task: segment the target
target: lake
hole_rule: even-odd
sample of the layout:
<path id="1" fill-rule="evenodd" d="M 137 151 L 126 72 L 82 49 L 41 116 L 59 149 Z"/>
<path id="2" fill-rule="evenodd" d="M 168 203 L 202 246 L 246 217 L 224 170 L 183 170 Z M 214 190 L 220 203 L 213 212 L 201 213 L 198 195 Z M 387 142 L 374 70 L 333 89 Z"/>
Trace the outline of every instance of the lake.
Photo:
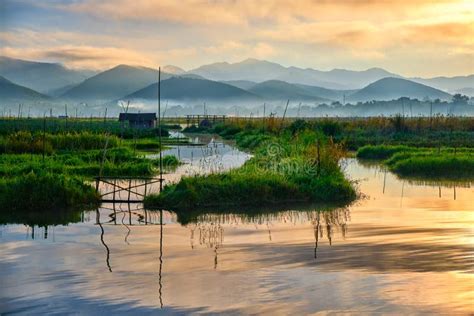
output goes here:
<path id="1" fill-rule="evenodd" d="M 356 182 L 363 197 L 349 207 L 332 209 L 318 206 L 276 211 L 264 210 L 247 215 L 238 212 L 198 214 L 185 218 L 171 212 L 155 212 L 143 210 L 141 204 L 103 204 L 99 210 L 55 215 L 42 226 L 34 225 L 36 220 L 30 218 L 0 227 L 0 313 L 27 314 L 104 314 L 149 314 L 226 313 L 237 314 L 342 313 L 373 314 L 469 314 L 474 312 L 473 252 L 474 190 L 471 183 L 443 183 L 403 180 L 375 164 L 369 164 L 349 158 L 342 162 L 346 175 Z M 175 154 L 187 162 L 165 178 L 169 181 L 177 181 L 181 175 L 221 171 L 241 165 L 250 156 L 221 141 L 213 139 L 199 139 L 207 146 L 184 146 L 171 148 L 164 154 Z"/>

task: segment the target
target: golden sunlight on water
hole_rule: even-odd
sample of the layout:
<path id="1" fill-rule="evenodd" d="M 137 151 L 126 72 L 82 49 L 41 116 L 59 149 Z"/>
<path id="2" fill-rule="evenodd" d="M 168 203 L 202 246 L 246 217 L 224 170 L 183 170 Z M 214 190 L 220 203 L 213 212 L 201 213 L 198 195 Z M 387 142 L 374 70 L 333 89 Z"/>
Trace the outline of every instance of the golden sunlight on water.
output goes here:
<path id="1" fill-rule="evenodd" d="M 76 223 L 48 228 L 46 237 L 44 228 L 15 225 L 1 226 L 0 271 L 2 282 L 0 305 L 2 311 L 37 314 L 53 310 L 58 313 L 77 310 L 87 314 L 115 313 L 190 313 L 194 312 L 250 314 L 254 313 L 279 314 L 298 313 L 415 314 L 469 314 L 474 312 L 473 251 L 474 191 L 470 184 L 432 184 L 405 181 L 377 167 L 364 165 L 350 158 L 345 169 L 350 178 L 358 181 L 359 189 L 366 196 L 350 207 L 322 212 L 312 209 L 270 213 L 264 212 L 249 216 L 236 213 L 222 214 L 204 214 L 184 217 L 168 212 L 163 212 L 163 225 L 160 225 L 160 213 L 141 210 L 138 204 L 129 210 L 127 205 L 105 205 L 97 212 L 88 212 Z"/>

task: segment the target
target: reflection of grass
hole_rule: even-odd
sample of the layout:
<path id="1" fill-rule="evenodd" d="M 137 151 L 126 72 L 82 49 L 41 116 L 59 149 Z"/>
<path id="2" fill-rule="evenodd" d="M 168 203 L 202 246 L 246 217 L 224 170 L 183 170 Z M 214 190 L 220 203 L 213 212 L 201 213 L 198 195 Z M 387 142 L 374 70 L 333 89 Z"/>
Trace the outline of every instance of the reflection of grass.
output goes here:
<path id="1" fill-rule="evenodd" d="M 339 159 L 343 154 L 339 146 L 334 144 L 321 134 L 306 130 L 302 130 L 296 134 L 286 130 L 279 135 L 272 133 L 266 133 L 261 130 L 247 129 L 235 135 L 238 145 L 242 148 L 252 148 L 254 155 L 243 167 L 220 174 L 212 174 L 204 176 L 185 177 L 177 184 L 167 186 L 161 194 L 148 196 L 144 202 L 146 207 L 151 208 L 161 207 L 173 210 L 180 210 L 194 208 L 220 207 L 240 205 L 250 205 L 257 206 L 287 202 L 316 201 L 322 202 L 335 201 L 347 202 L 353 200 L 356 194 L 350 182 L 345 179 L 338 165 Z M 236 129 L 231 127 L 224 130 L 226 135 Z M 318 151 L 317 142 L 321 143 Z"/>
<path id="2" fill-rule="evenodd" d="M 48 208 L 40 210 L 35 209 L 31 210 L 27 209 L 17 210 L 4 209 L 0 214 L 0 224 L 20 224 L 32 226 L 38 225 L 36 226 L 63 225 L 67 225 L 71 223 L 76 223 L 81 221 L 81 214 L 82 210 L 78 207 L 71 209 L 54 209 Z"/>
<path id="3" fill-rule="evenodd" d="M 410 177 L 423 177 L 445 179 L 457 179 L 470 178 L 474 177 L 474 149 L 470 148 L 444 148 L 440 149 L 428 148 L 417 148 L 405 146 L 389 146 L 381 145 L 379 146 L 364 146 L 358 150 L 357 157 L 367 159 L 385 159 L 385 164 L 394 172 L 400 175 Z"/>
<path id="4" fill-rule="evenodd" d="M 233 206 L 226 207 L 197 209 L 196 208 L 176 211 L 178 222 L 184 225 L 192 223 L 208 223 L 208 222 L 225 224 L 238 222 L 247 223 L 260 223 L 274 221 L 286 221 L 299 219 L 303 221 L 314 220 L 318 213 L 324 214 L 324 217 L 327 223 L 339 225 L 347 223 L 349 212 L 347 208 L 339 207 L 343 205 L 318 204 L 298 203 L 282 203 L 277 205 L 268 205 L 256 207 L 248 206 L 241 206 L 237 207 Z"/>

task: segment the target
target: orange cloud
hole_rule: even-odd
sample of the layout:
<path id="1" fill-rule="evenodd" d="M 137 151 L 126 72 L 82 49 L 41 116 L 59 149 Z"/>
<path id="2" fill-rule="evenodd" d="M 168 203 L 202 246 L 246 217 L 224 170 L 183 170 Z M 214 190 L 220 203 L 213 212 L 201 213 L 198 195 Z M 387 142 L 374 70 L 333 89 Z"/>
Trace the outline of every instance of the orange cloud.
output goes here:
<path id="1" fill-rule="evenodd" d="M 239 24 L 249 24 L 256 20 L 287 21 L 304 19 L 333 20 L 342 20 L 346 21 L 363 19 L 377 21 L 382 21 L 388 18 L 399 20 L 409 16 L 415 16 L 421 11 L 435 7 L 442 9 L 461 5 L 467 1 L 455 0 L 385 0 L 381 1 L 371 0 L 300 0 L 296 1 L 282 0 L 267 0 L 263 1 L 245 0 L 229 0 L 213 1 L 191 0 L 161 0 L 157 1 L 147 0 L 136 0 L 132 2 L 125 0 L 85 0 L 62 5 L 58 7 L 68 10 L 96 15 L 105 18 L 109 17 L 120 19 L 143 20 L 163 20 L 188 24 L 203 24 L 207 25 L 226 24 L 232 25 Z"/>
<path id="2" fill-rule="evenodd" d="M 69 46 L 59 46 L 61 47 L 43 48 L 37 48 L 21 49 L 9 47 L 2 48 L 3 55 L 15 58 L 23 58 L 35 60 L 47 60 L 64 63 L 67 67 L 74 68 L 103 69 L 123 63 L 133 65 L 137 65 L 154 66 L 152 59 L 137 52 L 120 48 L 112 47 Z"/>
<path id="3" fill-rule="evenodd" d="M 431 42 L 440 42 L 456 44 L 474 44 L 474 21 L 467 23 L 454 22 L 435 24 L 413 25 L 407 27 L 406 32 L 405 39 L 414 42 L 428 41 Z"/>
<path id="4" fill-rule="evenodd" d="M 44 6 L 72 12 L 77 24 L 92 17 L 98 25 L 108 25 L 104 32 L 99 29 L 91 34 L 90 28 L 79 29 L 75 32 L 37 28 L 0 32 L 3 47 L 0 52 L 23 58 L 37 58 L 61 61 L 72 67 L 88 67 L 101 68 L 120 63 L 156 65 L 158 61 L 190 68 L 215 61 L 236 61 L 251 57 L 270 59 L 283 64 L 326 69 L 337 67 L 360 69 L 376 66 L 410 75 L 443 75 L 473 72 L 472 65 L 474 46 L 474 0 L 272 0 L 179 0 L 78 0 L 65 5 L 55 1 L 34 2 L 34 6 Z M 135 29 L 129 21 L 138 22 Z"/>

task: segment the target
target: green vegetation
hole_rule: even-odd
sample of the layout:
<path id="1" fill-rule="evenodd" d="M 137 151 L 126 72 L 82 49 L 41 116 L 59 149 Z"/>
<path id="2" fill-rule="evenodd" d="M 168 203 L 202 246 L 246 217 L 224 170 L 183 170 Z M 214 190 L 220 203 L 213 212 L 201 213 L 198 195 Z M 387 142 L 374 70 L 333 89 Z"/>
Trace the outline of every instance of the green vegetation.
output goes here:
<path id="1" fill-rule="evenodd" d="M 407 146 L 397 146 L 381 145 L 375 146 L 371 145 L 367 145 L 358 149 L 357 154 L 357 158 L 366 159 L 371 159 L 380 160 L 387 159 L 394 155 L 395 153 L 413 151 L 414 149 Z"/>
<path id="2" fill-rule="evenodd" d="M 225 137 L 235 139 L 239 147 L 252 151 L 255 156 L 240 168 L 220 174 L 214 174 L 203 176 L 184 177 L 179 183 L 165 187 L 161 194 L 148 196 L 144 202 L 147 208 L 165 208 L 175 210 L 183 210 L 193 208 L 223 207 L 248 205 L 257 206 L 272 204 L 307 202 L 311 201 L 348 203 L 356 198 L 356 193 L 350 182 L 346 180 L 338 165 L 339 160 L 344 154 L 342 148 L 320 133 L 303 128 L 297 132 L 293 132 L 289 129 L 285 129 L 280 132 L 248 127 L 243 128 L 236 125 L 218 125 L 213 130 Z"/>
<path id="3" fill-rule="evenodd" d="M 405 176 L 420 176 L 432 178 L 441 178 L 445 179 L 450 178 L 459 179 L 470 178 L 474 178 L 474 155 L 461 155 L 455 156 L 447 154 L 439 156 L 430 155 L 426 156 L 420 155 L 413 155 L 408 158 L 399 160 L 395 163 L 390 164 L 390 169 L 399 174 Z"/>
<path id="4" fill-rule="evenodd" d="M 45 171 L 56 174 L 62 174 L 74 176 L 84 176 L 90 178 L 98 176 L 102 165 L 102 176 L 149 176 L 155 173 L 159 163 L 157 159 L 149 159 L 135 155 L 130 148 L 118 147 L 106 151 L 105 155 L 103 150 L 76 151 L 61 152 L 63 153 L 47 156 L 43 159 L 41 155 L 21 154 L 6 154 L 0 155 L 0 176 L 7 177 L 23 176 L 31 172 Z"/>
<path id="5" fill-rule="evenodd" d="M 108 123 L 78 121 L 66 126 L 62 120 L 55 120 L 55 127 L 48 121 L 49 126 L 42 120 L 0 120 L 0 176 L 3 180 L 0 184 L 0 204 L 4 212 L 12 212 L 30 215 L 37 211 L 46 212 L 53 210 L 60 211 L 72 208 L 97 205 L 99 199 L 94 188 L 88 183 L 96 176 L 151 176 L 159 170 L 159 159 L 148 159 L 139 153 L 144 149 L 159 151 L 160 146 L 155 133 L 152 138 L 147 136 L 150 131 L 134 130 L 133 139 L 120 139 L 122 130 L 115 125 L 108 131 L 103 130 Z M 164 166 L 168 168 L 177 166 L 180 162 L 174 157 L 165 157 Z"/>
<path id="6" fill-rule="evenodd" d="M 349 150 L 354 150 L 367 145 L 399 145 L 423 147 L 474 147 L 474 118 L 470 117 L 435 116 L 410 118 L 398 115 L 393 117 L 343 118 L 309 118 L 304 120 L 288 118 L 283 121 L 281 118 L 269 117 L 264 119 L 258 118 L 253 119 L 237 118 L 229 119 L 231 124 L 219 124 L 212 128 L 190 126 L 186 131 L 191 132 L 215 132 L 226 138 L 230 138 L 245 129 L 252 128 L 261 129 L 270 132 L 277 132 L 281 129 L 287 128 L 297 130 L 302 128 L 320 132 L 328 137 L 332 137 L 334 142 L 342 144 Z"/>
<path id="7" fill-rule="evenodd" d="M 47 133 L 43 134 L 37 133 L 33 134 L 27 131 L 20 131 L 4 136 L 0 136 L 0 153 L 20 154 L 24 153 L 37 154 L 43 153 L 43 149 L 46 154 L 51 154 L 58 151 L 80 151 L 96 149 L 103 149 L 107 143 L 107 149 L 119 146 L 119 138 L 111 135 L 95 134 L 88 132 L 75 133 L 53 134 Z"/>
<path id="8" fill-rule="evenodd" d="M 0 119 L 0 135 L 9 135 L 19 131 L 27 131 L 33 133 L 44 132 L 52 134 L 77 133 L 86 132 L 96 134 L 111 134 L 125 139 L 157 137 L 159 134 L 159 128 L 147 129 L 139 129 L 129 128 L 127 124 L 119 122 L 117 118 L 104 120 L 95 118 L 88 119 L 80 118 L 48 118 L 6 118 Z M 164 125 L 162 128 L 162 137 L 169 137 L 168 129 L 180 129 L 180 125 Z"/>
<path id="9" fill-rule="evenodd" d="M 167 155 L 162 158 L 163 169 L 173 169 L 180 165 L 181 163 L 178 159 L 178 158 L 172 155 Z M 159 160 L 155 160 L 156 164 L 159 164 Z"/>
<path id="10" fill-rule="evenodd" d="M 378 159 L 383 160 L 390 170 L 400 175 L 408 177 L 422 177 L 446 179 L 465 179 L 474 177 L 474 148 L 419 148 L 404 146 L 389 146 L 381 145 L 379 146 L 365 146 L 360 148 L 357 153 L 357 158 L 368 159 Z"/>
<path id="11" fill-rule="evenodd" d="M 82 180 L 72 177 L 44 172 L 36 173 L 32 172 L 24 176 L 5 179 L 0 180 L 0 207 L 4 212 L 33 211 L 41 211 L 45 209 L 64 209 L 72 207 L 90 207 L 98 205 L 99 198 L 93 187 L 82 182 Z"/>

